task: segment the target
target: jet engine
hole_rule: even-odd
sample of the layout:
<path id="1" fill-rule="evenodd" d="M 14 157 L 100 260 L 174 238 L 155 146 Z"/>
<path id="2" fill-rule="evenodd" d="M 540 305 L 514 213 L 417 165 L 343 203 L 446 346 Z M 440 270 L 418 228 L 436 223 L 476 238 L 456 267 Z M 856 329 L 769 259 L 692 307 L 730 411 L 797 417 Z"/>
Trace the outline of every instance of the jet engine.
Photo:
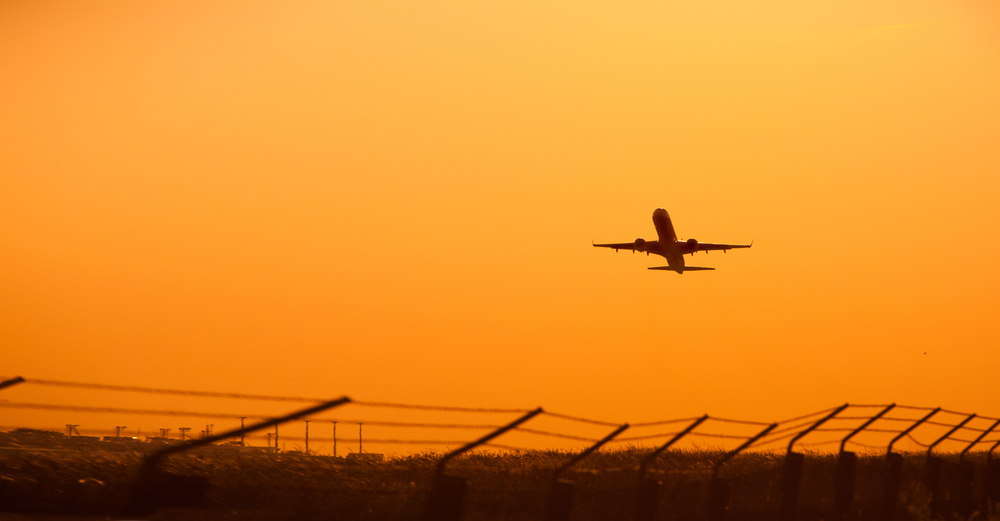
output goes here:
<path id="1" fill-rule="evenodd" d="M 697 239 L 691 238 L 686 241 L 686 242 L 688 250 L 693 253 L 697 251 L 698 243 Z"/>
<path id="2" fill-rule="evenodd" d="M 635 251 L 641 251 L 639 252 L 645 251 L 645 245 L 646 241 L 645 240 L 641 238 L 637 238 L 634 242 L 635 246 Z"/>

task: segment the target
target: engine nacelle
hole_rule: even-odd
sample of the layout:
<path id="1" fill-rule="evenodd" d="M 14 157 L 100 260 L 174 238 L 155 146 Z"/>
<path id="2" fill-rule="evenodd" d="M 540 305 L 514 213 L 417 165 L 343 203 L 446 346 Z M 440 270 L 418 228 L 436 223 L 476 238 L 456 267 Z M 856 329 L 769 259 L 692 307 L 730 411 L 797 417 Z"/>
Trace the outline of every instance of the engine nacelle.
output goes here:
<path id="1" fill-rule="evenodd" d="M 646 241 L 645 240 L 641 238 L 637 238 L 634 242 L 636 251 L 645 251 L 645 245 Z"/>
<path id="2" fill-rule="evenodd" d="M 698 246 L 698 242 L 695 238 L 691 238 L 686 241 L 688 251 L 693 252 L 697 251 Z"/>

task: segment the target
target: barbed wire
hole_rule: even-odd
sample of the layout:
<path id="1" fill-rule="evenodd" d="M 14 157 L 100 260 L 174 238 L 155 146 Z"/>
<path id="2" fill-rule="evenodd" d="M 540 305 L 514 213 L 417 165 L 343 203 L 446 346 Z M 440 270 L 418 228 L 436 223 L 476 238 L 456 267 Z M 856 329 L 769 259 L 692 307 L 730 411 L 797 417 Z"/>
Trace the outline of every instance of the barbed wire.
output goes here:
<path id="1" fill-rule="evenodd" d="M 37 385 L 86 389 L 202 397 L 255 400 L 311 403 L 325 401 L 326 398 L 226 392 L 184 390 L 179 389 L 80 382 L 35 378 L 26 378 L 23 383 Z M 503 413 L 526 413 L 532 409 L 514 408 L 488 408 L 410 404 L 368 401 L 353 401 L 353 405 L 464 412 Z M 548 413 L 554 416 L 566 419 L 616 427 L 617 423 L 588 419 L 553 413 Z M 637 424 L 633 426 L 649 426 L 686 421 L 691 421 L 697 418 L 690 418 Z M 768 425 L 768 423 L 712 417 L 718 421 L 758 425 Z M 886 408 L 889 404 L 850 404 L 850 408 Z M 934 408 L 896 404 L 895 408 L 925 411 L 935 410 Z M 824 413 L 835 409 L 831 408 L 791 419 L 777 423 L 785 423 Z M 939 409 L 943 413 L 966 416 L 970 413 L 946 409 Z M 984 416 L 976 417 L 994 421 L 999 418 Z M 849 419 L 861 419 L 856 416 Z"/>
<path id="2" fill-rule="evenodd" d="M 618 437 L 613 439 L 608 442 L 619 442 L 638 441 L 647 439 L 662 438 L 676 435 L 680 432 L 672 432 L 668 433 L 662 433 L 647 435 L 641 435 L 625 437 Z"/>
<path id="3" fill-rule="evenodd" d="M 619 423 L 608 422 L 597 420 L 595 420 L 577 417 L 545 411 L 542 414 L 549 416 L 566 420 L 597 425 L 616 427 L 622 425 Z"/>
<path id="4" fill-rule="evenodd" d="M 969 417 L 972 413 L 956 411 L 946 409 L 936 408 L 942 413 L 964 416 Z M 935 410 L 935 408 L 897 405 L 897 408 L 916 410 L 929 411 Z M 983 416 L 977 414 L 975 418 L 993 421 L 1000 419 L 995 417 Z"/>
<path id="5" fill-rule="evenodd" d="M 836 409 L 836 407 L 832 407 L 816 412 L 812 413 L 782 421 L 778 422 L 780 426 L 780 424 L 793 422 L 801 420 L 807 418 L 820 415 L 826 413 L 828 413 Z"/>
<path id="6" fill-rule="evenodd" d="M 756 448 L 773 443 L 785 440 L 794 437 L 802 431 L 797 431 L 795 432 L 790 432 L 785 435 L 763 441 L 759 440 L 750 447 Z"/>
<path id="7" fill-rule="evenodd" d="M 632 428 L 637 428 L 655 426 L 677 423 L 687 422 L 691 422 L 700 419 L 697 417 L 693 417 L 687 418 L 660 421 L 648 422 L 634 423 L 630 424 Z"/>
<path id="8" fill-rule="evenodd" d="M 959 424 L 955 423 L 949 423 L 929 421 L 925 421 L 924 424 L 931 425 L 946 427 L 955 427 Z M 985 432 L 985 429 L 980 429 L 966 426 L 962 426 L 961 429 L 974 431 Z"/>
<path id="9" fill-rule="evenodd" d="M 750 438 L 750 436 L 730 435 L 710 433 L 698 432 L 692 432 L 687 435 L 689 436 L 719 438 L 731 439 L 746 440 Z"/>
<path id="10" fill-rule="evenodd" d="M 776 429 L 772 431 L 762 439 L 770 438 L 771 437 L 791 431 L 796 431 L 792 434 L 797 434 L 804 427 L 806 427 L 815 423 L 815 421 L 810 421 L 798 424 L 780 429 Z"/>
<path id="11" fill-rule="evenodd" d="M 102 390 L 217 398 L 313 403 L 325 401 L 325 398 L 225 392 L 203 391 L 137 386 L 116 385 L 34 378 L 26 378 L 23 383 L 37 385 Z M 494 408 L 409 404 L 388 402 L 364 401 L 352 401 L 357 406 L 382 407 L 459 412 L 494 413 L 525 413 L 531 410 L 522 408 Z M 551 416 L 569 420 L 608 426 L 617 426 L 617 423 L 546 412 Z M 688 421 L 692 421 L 697 418 L 689 418 L 633 424 L 633 427 L 651 426 Z M 764 426 L 770 423 L 762 422 L 730 419 L 710 416 L 713 420 L 732 423 Z M 779 424 L 795 421 L 834 410 L 834 407 L 813 413 L 778 422 Z M 888 404 L 849 404 L 850 408 L 886 408 Z M 895 405 L 901 409 L 928 411 L 935 408 L 904 405 Z M 969 416 L 969 413 L 940 408 L 941 413 Z M 832 419 L 869 419 L 870 417 L 841 417 Z M 976 416 L 981 419 L 994 420 L 998 418 L 983 416 Z M 900 421 L 914 421 L 894 418 L 882 418 Z"/>
<path id="12" fill-rule="evenodd" d="M 242 393 L 199 391 L 77 382 L 31 378 L 24 383 L 44 386 L 195 397 L 313 403 L 324 401 L 320 398 Z M 31 403 L 14 403 L 0 400 L 0 407 L 15 409 L 31 409 L 88 413 L 163 416 L 182 416 L 199 418 L 268 420 L 275 416 L 194 411 Z M 429 405 L 371 401 L 353 401 L 352 406 L 471 413 L 508 414 L 529 412 L 529 409 Z M 376 426 L 401 428 L 493 430 L 502 427 L 497 424 L 404 422 L 377 420 L 340 420 L 325 418 L 305 418 L 311 421 L 330 423 L 358 423 Z M 801 422 L 827 413 L 837 408 L 830 408 L 778 422 L 787 426 L 773 431 L 755 443 L 753 447 L 761 447 L 798 435 L 814 424 L 815 420 Z M 875 420 L 926 424 L 939 427 L 954 427 L 971 432 L 985 433 L 991 430 L 944 421 L 922 421 L 918 419 L 881 416 Z M 576 441 L 597 442 L 595 438 L 522 427 L 517 429 L 525 433 Z M 544 414 L 554 418 L 600 426 L 619 427 L 618 423 L 545 411 Z M 675 436 L 677 431 L 615 438 L 612 442 L 627 442 Z M 688 436 L 738 440 L 747 440 L 749 436 L 707 432 L 690 432 Z M 770 423 L 711 416 L 707 416 L 708 420 L 737 425 L 766 426 Z M 650 427 L 696 421 L 696 417 L 636 423 L 632 427 Z M 903 405 L 896 405 L 898 409 L 921 411 L 937 410 L 942 413 L 967 417 L 971 414 L 951 410 Z M 876 416 L 853 415 L 829 418 L 829 421 L 868 421 Z M 853 428 L 829 426 L 813 429 L 817 432 L 855 432 Z M 864 432 L 900 434 L 903 430 L 867 428 Z M 849 404 L 853 408 L 887 408 L 882 404 Z M 408 440 L 412 444 L 433 444 L 443 440 Z M 803 446 L 822 446 L 839 440 L 803 444 Z M 948 437 L 948 441 L 970 443 L 974 441 L 961 438 Z M 906 436 L 917 445 L 928 447 L 910 434 Z M 974 419 L 997 420 L 990 417 L 976 415 Z M 452 444 L 466 442 L 450 440 L 441 443 Z M 384 442 L 371 438 L 370 443 Z M 514 450 L 527 450 L 514 447 L 505 447 Z M 850 441 L 860 446 L 872 446 Z"/>
<path id="13" fill-rule="evenodd" d="M 977 432 L 987 432 L 987 429 L 972 427 L 967 426 L 966 424 L 959 428 L 962 430 L 967 430 Z"/>
<path id="14" fill-rule="evenodd" d="M 789 428 L 784 430 L 784 435 L 773 437 L 774 432 L 755 443 L 752 447 L 758 447 L 794 437 L 802 431 L 802 429 L 796 430 L 789 432 Z M 890 433 L 896 434 L 904 432 L 903 430 L 873 429 L 867 427 L 863 432 Z M 813 431 L 832 431 L 845 432 L 849 431 L 853 432 L 854 429 L 816 429 Z"/>
<path id="15" fill-rule="evenodd" d="M 112 391 L 199 397 L 239 399 L 269 401 L 314 403 L 326 401 L 325 399 L 304 397 L 266 395 L 224 392 L 198 391 L 132 386 L 88 383 L 29 378 L 23 383 L 36 385 Z"/>
<path id="16" fill-rule="evenodd" d="M 709 416 L 708 419 L 720 422 L 738 424 L 748 425 L 767 426 L 772 424 L 767 422 L 763 422 L 740 420 L 730 419 L 717 417 L 713 416 Z"/>
<path id="17" fill-rule="evenodd" d="M 879 420 L 894 421 L 912 423 L 918 421 L 918 418 L 899 418 L 886 416 L 882 416 Z"/>
<path id="18" fill-rule="evenodd" d="M 351 404 L 358 406 L 423 410 L 431 410 L 451 412 L 490 413 L 500 413 L 504 414 L 517 413 L 527 413 L 533 409 L 503 408 L 484 408 L 457 406 L 446 406 L 428 405 L 408 404 L 385 402 L 359 401 L 352 400 Z"/>
<path id="19" fill-rule="evenodd" d="M 887 429 L 865 428 L 864 432 L 887 433 L 899 434 L 906 431 L 903 429 Z"/>
<path id="20" fill-rule="evenodd" d="M 175 389 L 90 383 L 30 378 L 25 379 L 24 383 L 37 385 L 111 391 L 198 397 L 288 402 L 313 403 L 325 401 L 329 398 L 323 398 L 242 393 L 185 390 Z M 532 409 L 508 408 L 489 408 L 411 404 L 369 401 L 351 401 L 353 405 L 360 406 L 396 408 L 458 412 L 495 413 L 526 413 Z"/>
<path id="21" fill-rule="evenodd" d="M 945 409 L 941 409 L 940 412 L 945 413 L 964 416 L 968 416 L 972 413 L 969 413 L 957 411 Z"/>
<path id="22" fill-rule="evenodd" d="M 553 432 L 521 427 L 516 427 L 512 430 L 516 431 L 539 435 L 581 441 L 595 442 L 599 439 L 593 438 L 576 436 Z"/>

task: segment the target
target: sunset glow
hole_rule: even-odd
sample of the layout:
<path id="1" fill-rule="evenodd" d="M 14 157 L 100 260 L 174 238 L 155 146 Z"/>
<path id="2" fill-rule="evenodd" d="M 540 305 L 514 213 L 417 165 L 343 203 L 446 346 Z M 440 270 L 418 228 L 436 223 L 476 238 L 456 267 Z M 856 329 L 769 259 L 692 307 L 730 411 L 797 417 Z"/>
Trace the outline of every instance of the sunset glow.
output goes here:
<path id="1" fill-rule="evenodd" d="M 848 402 L 926 405 L 1000 416 L 994 390 L 1000 355 L 1000 271 L 1000 3 L 983 1 L 833 2 L 462 1 L 72 3 L 7 2 L 0 6 L 0 337 L 4 376 L 295 396 L 546 410 L 622 423 L 713 414 L 771 422 Z M 755 246 L 687 260 L 717 270 L 683 274 L 649 271 L 664 259 L 591 247 L 591 243 L 656 239 L 650 214 L 666 207 L 680 238 Z M 146 408 L 245 410 L 238 404 L 23 386 L 0 391 L 3 400 Z M 65 412 L 4 410 L 1 424 L 58 427 L 75 419 Z M 85 418 L 92 429 L 111 429 L 125 419 L 95 414 Z M 257 404 L 250 413 L 279 414 L 299 405 Z M 177 420 L 147 419 L 153 431 Z"/>

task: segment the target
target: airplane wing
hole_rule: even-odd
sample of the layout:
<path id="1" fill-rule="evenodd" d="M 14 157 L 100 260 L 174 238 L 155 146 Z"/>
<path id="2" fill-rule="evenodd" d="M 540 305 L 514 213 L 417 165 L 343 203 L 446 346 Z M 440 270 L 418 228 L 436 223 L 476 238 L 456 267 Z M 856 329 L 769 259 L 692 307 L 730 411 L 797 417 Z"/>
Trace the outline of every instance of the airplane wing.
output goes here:
<path id="1" fill-rule="evenodd" d="M 698 251 L 711 251 L 720 250 L 724 251 L 732 249 L 743 248 L 749 248 L 752 246 L 752 242 L 748 245 L 716 244 L 718 243 L 702 243 L 697 243 L 697 248 L 693 251 L 691 253 Z"/>
<path id="2" fill-rule="evenodd" d="M 629 242 L 627 243 L 620 243 L 598 244 L 593 244 L 594 247 L 602 247 L 615 249 L 616 251 L 621 250 L 646 251 L 642 248 L 646 245 L 643 243 Z"/>

